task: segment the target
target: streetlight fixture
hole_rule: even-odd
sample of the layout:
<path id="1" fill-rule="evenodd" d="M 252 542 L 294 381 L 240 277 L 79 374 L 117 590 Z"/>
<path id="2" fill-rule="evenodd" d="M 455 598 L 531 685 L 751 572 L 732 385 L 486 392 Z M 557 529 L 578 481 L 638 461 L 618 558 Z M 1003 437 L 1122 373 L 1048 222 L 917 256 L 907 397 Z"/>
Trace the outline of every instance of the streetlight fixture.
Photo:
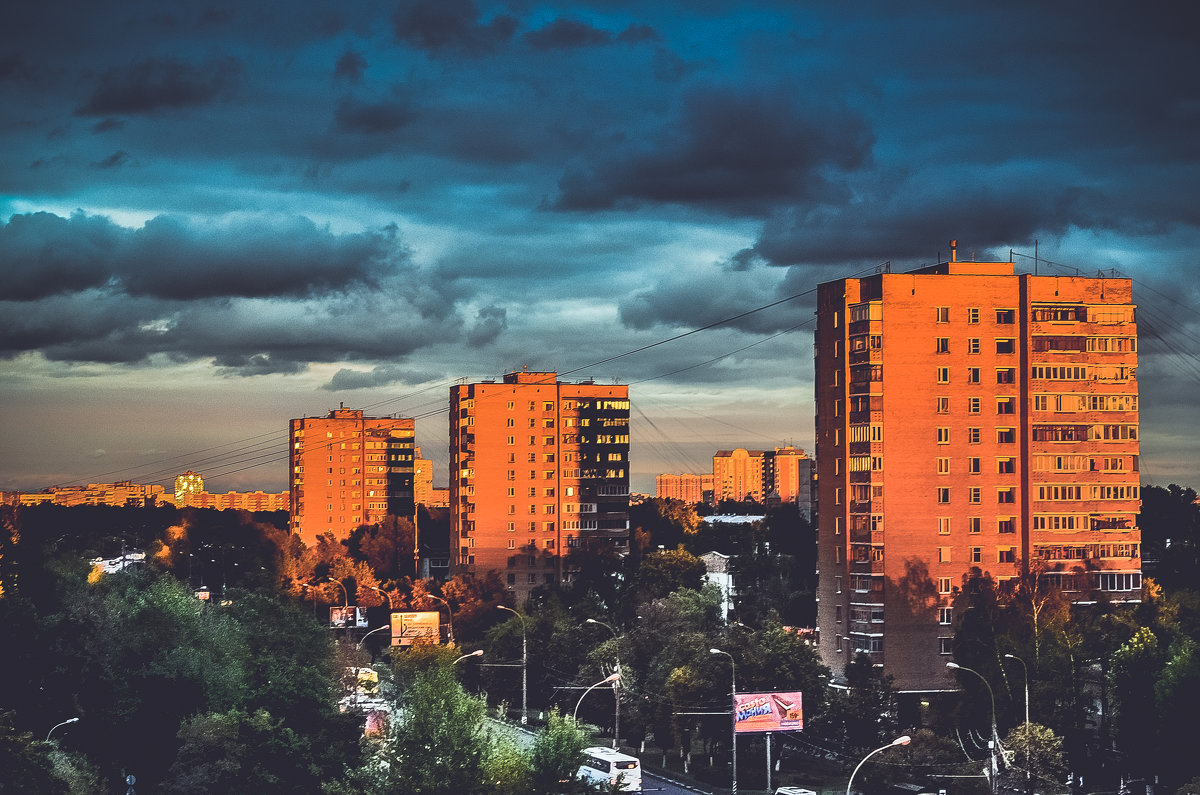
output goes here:
<path id="1" fill-rule="evenodd" d="M 620 677 L 620 673 L 614 673 L 605 678 L 588 687 L 580 697 L 573 712 L 573 721 L 577 720 L 577 713 L 582 701 L 588 692 L 599 686 L 611 682 L 616 683 Z"/>
<path id="2" fill-rule="evenodd" d="M 480 649 L 461 656 L 454 660 L 452 664 L 456 664 L 461 661 L 468 658 L 482 656 L 485 652 L 481 649 Z"/>
<path id="3" fill-rule="evenodd" d="M 909 744 L 911 740 L 910 736 L 905 735 L 895 739 L 891 742 L 872 751 L 860 761 L 853 771 L 847 784 L 846 795 L 851 795 L 851 789 L 853 780 L 858 771 L 869 758 L 875 754 L 895 746 L 900 746 Z"/>
<path id="4" fill-rule="evenodd" d="M 619 745 L 620 713 L 620 683 L 619 677 L 612 680 L 612 684 L 615 704 L 613 749 L 617 749 Z M 600 625 L 608 629 L 613 635 L 614 642 L 618 641 L 618 634 L 614 628 L 608 624 L 597 620 L 593 618 L 588 618 L 585 623 Z M 620 674 L 622 669 L 619 657 L 619 649 L 616 650 L 616 666 L 615 673 Z"/>
<path id="5" fill-rule="evenodd" d="M 504 605 L 496 605 L 497 609 L 504 610 L 512 613 L 520 619 L 522 631 L 522 699 L 521 722 L 523 725 L 528 723 L 527 695 L 527 637 L 525 620 L 521 613 Z"/>
<path id="6" fill-rule="evenodd" d="M 1031 768 L 1030 719 L 1029 674 L 1028 667 L 1023 659 L 1007 652 L 1004 657 L 1010 659 L 1014 659 L 1021 663 L 1024 673 L 1025 722 L 1026 758 L 1026 791 L 1031 792 Z"/>
<path id="7" fill-rule="evenodd" d="M 991 721 L 992 737 L 990 742 L 991 772 L 990 778 L 992 791 L 996 792 L 996 777 L 998 773 L 998 767 L 996 763 L 996 755 L 998 748 L 998 734 L 996 720 L 996 713 L 994 692 L 988 680 L 977 671 L 953 662 L 947 662 L 947 668 L 966 671 L 975 675 L 986 685 L 991 701 Z"/>
<path id="8" fill-rule="evenodd" d="M 326 576 L 325 581 L 337 584 L 342 590 L 344 599 L 343 604 L 343 608 L 348 608 L 348 592 L 341 580 L 335 578 L 331 576 Z"/>
<path id="9" fill-rule="evenodd" d="M 357 642 L 356 646 L 357 650 L 362 648 L 366 638 L 375 633 L 391 628 L 391 624 L 386 624 L 364 634 L 362 638 Z"/>
<path id="10" fill-rule="evenodd" d="M 737 741 L 736 666 L 733 656 L 728 652 L 715 648 L 710 648 L 710 654 L 722 654 L 729 657 L 731 664 L 731 721 L 732 777 L 732 794 L 737 795 Z"/>
<path id="11" fill-rule="evenodd" d="M 45 742 L 49 742 L 51 734 L 58 728 L 65 725 L 74 723 L 79 721 L 81 719 L 78 717 L 74 717 L 64 721 L 57 724 L 51 728 L 47 734 Z"/>
<path id="12" fill-rule="evenodd" d="M 434 594 L 430 593 L 427 596 L 445 605 L 447 610 L 449 623 L 448 626 L 448 639 L 451 646 L 455 645 L 453 625 L 453 615 L 452 610 L 448 602 L 443 598 Z"/>
<path id="13" fill-rule="evenodd" d="M 364 587 L 371 590 L 374 590 L 382 594 L 386 597 L 389 611 L 395 611 L 392 592 L 386 591 L 376 586 L 366 585 Z"/>

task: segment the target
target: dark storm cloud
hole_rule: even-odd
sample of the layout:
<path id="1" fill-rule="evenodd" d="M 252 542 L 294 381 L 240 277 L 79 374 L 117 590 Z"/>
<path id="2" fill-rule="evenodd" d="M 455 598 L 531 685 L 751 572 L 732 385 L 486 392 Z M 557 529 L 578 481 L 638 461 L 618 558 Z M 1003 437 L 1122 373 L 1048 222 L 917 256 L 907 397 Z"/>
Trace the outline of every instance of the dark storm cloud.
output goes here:
<path id="1" fill-rule="evenodd" d="M 869 159 L 873 137 L 863 118 L 833 107 L 804 107 L 799 101 L 800 91 L 779 89 L 754 91 L 741 88 L 712 88 L 688 94 L 679 119 L 668 128 L 649 136 L 646 144 L 632 139 L 625 150 L 594 157 L 584 156 L 563 175 L 556 207 L 565 210 L 594 210 L 662 203 L 702 206 L 737 213 L 759 212 L 776 202 L 845 199 L 845 191 L 834 178 L 837 174 L 862 167 Z"/>
<path id="2" fill-rule="evenodd" d="M 368 371 L 341 369 L 322 388 L 329 391 L 338 391 L 387 386 L 398 383 L 412 385 L 444 380 L 446 377 L 445 372 L 407 368 L 391 364 L 377 366 Z"/>
<path id="3" fill-rule="evenodd" d="M 335 116 L 338 128 L 345 132 L 372 134 L 392 132 L 402 127 L 414 118 L 414 112 L 403 103 L 396 101 L 385 101 L 374 103 L 361 102 L 353 99 L 344 99 L 338 105 Z"/>
<path id="4" fill-rule="evenodd" d="M 103 169 L 112 169 L 121 167 L 130 160 L 130 155 L 121 149 L 100 161 L 92 163 L 94 168 Z"/>
<path id="5" fill-rule="evenodd" d="M 162 109 L 176 109 L 204 105 L 229 92 L 237 85 L 243 70 L 240 60 L 228 57 L 197 65 L 176 59 L 155 57 L 146 59 L 126 67 L 109 69 L 101 76 L 95 89 L 88 101 L 76 111 L 79 116 L 94 116 L 151 114 Z"/>
<path id="6" fill-rule="evenodd" d="M 466 340 L 473 347 L 479 347 L 492 342 L 507 328 L 507 313 L 505 308 L 494 305 L 487 305 L 478 311 L 475 323 L 467 332 Z"/>
<path id="7" fill-rule="evenodd" d="M 126 294 L 183 300 L 212 297 L 243 297 L 300 296 L 343 289 L 358 284 L 374 284 L 402 264 L 407 256 L 394 227 L 340 236 L 299 217 L 285 221 L 241 220 L 221 225 L 198 226 L 162 215 L 135 230 L 119 227 L 106 218 L 77 213 L 66 219 L 47 212 L 13 216 L 0 230 L 0 259 L 6 263 L 10 280 L 4 295 L 9 300 L 33 300 L 51 295 L 101 287 Z"/>
<path id="8" fill-rule="evenodd" d="M 777 276 L 767 271 L 753 274 L 735 273 L 719 269 L 701 271 L 683 270 L 671 274 L 652 287 L 625 297 L 618 304 L 620 321 L 628 328 L 643 330 L 662 326 L 671 327 L 694 328 L 741 315 L 754 308 L 765 306 L 778 299 Z M 795 317 L 786 310 L 776 308 L 747 315 L 722 326 L 754 333 L 770 333 L 796 324 Z"/>
<path id="9" fill-rule="evenodd" d="M 533 49 L 542 50 L 565 49 L 608 44 L 613 40 L 611 34 L 582 21 L 566 18 L 559 18 L 544 27 L 526 33 L 524 39 Z"/>
<path id="10" fill-rule="evenodd" d="M 479 12 L 473 0 L 414 0 L 401 4 L 393 18 L 395 38 L 420 48 L 431 51 L 452 51 L 475 55 L 488 53 L 510 40 L 517 27 L 517 21 L 509 15 L 498 15 L 484 23 Z"/>
<path id="11" fill-rule="evenodd" d="M 361 82 L 367 65 L 365 57 L 356 51 L 348 50 L 339 57 L 335 67 L 335 79 L 357 84 Z"/>

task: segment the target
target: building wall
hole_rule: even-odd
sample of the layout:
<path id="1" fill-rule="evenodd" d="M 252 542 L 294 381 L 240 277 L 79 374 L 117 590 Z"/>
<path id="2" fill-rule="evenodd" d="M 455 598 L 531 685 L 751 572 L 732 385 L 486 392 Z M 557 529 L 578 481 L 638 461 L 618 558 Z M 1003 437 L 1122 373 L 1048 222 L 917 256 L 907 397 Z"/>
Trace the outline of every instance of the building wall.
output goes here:
<path id="1" fill-rule="evenodd" d="M 713 457 L 714 477 L 714 502 L 718 504 L 723 500 L 740 501 L 750 499 L 760 502 L 764 500 L 764 451 L 749 451 L 742 448 L 731 450 L 720 450 Z"/>
<path id="2" fill-rule="evenodd" d="M 1109 574 L 1066 575 L 1063 583 L 1078 599 L 1091 598 L 1100 587 L 1118 599 L 1140 596 L 1140 536 L 1138 529 L 1136 334 L 1129 279 L 1015 275 L 1012 263 L 950 263 L 920 271 L 833 282 L 819 286 L 816 354 L 819 532 L 818 620 L 822 658 L 838 674 L 856 649 L 868 650 L 904 690 L 952 689 L 954 684 L 946 669 L 963 577 L 975 570 L 1002 580 L 1016 576 L 1023 558 L 1049 557 L 1067 571 L 1080 564 Z"/>
<path id="3" fill-rule="evenodd" d="M 714 484 L 714 474 L 671 474 L 667 473 L 656 476 L 656 497 L 663 499 L 674 499 L 692 503 L 711 502 L 713 497 Z"/>
<path id="4" fill-rule="evenodd" d="M 310 546 L 320 534 L 331 532 L 338 539 L 346 538 L 358 525 L 380 523 L 387 515 L 412 516 L 414 507 L 415 420 L 404 418 L 366 418 L 362 411 L 342 408 L 331 411 L 326 417 L 293 419 L 290 424 L 290 475 L 291 527 Z"/>
<path id="5" fill-rule="evenodd" d="M 164 486 L 158 485 L 146 485 L 134 484 L 130 480 L 104 484 L 95 483 L 84 486 L 52 487 L 41 492 L 31 493 L 20 493 L 18 499 L 20 505 L 27 506 L 42 504 L 51 504 L 67 506 L 98 505 L 119 507 L 132 506 L 151 506 L 166 499 Z"/>
<path id="6" fill-rule="evenodd" d="M 554 372 L 520 372 L 506 375 L 502 383 L 480 382 L 451 388 L 450 434 L 451 442 L 450 497 L 453 535 L 459 541 L 452 565 L 453 571 L 498 571 L 520 602 L 525 600 L 532 588 L 569 578 L 561 557 L 572 545 L 601 541 L 628 550 L 629 409 L 628 386 L 560 383 Z"/>

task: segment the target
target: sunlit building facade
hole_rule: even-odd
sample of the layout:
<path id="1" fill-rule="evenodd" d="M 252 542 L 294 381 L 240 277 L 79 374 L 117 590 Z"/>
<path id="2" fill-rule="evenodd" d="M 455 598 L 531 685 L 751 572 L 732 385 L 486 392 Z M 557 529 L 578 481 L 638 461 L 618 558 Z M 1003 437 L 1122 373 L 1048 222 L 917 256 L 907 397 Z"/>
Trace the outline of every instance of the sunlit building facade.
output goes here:
<path id="1" fill-rule="evenodd" d="M 1137 353 L 1137 331 L 1130 279 L 1017 274 L 1012 263 L 957 262 L 953 246 L 950 261 L 908 273 L 885 273 L 819 285 L 815 352 L 819 505 L 819 646 L 823 660 L 838 676 L 857 652 L 869 653 L 903 692 L 954 689 L 948 669 L 964 577 L 988 575 L 1003 583 L 1019 575 L 1026 560 L 1049 571 L 1045 577 L 1079 602 L 1102 595 L 1115 600 L 1137 600 L 1141 592 Z"/>
<path id="2" fill-rule="evenodd" d="M 688 473 L 678 474 L 664 473 L 656 476 L 656 496 L 661 499 L 673 499 L 691 503 L 711 503 L 713 499 L 714 481 L 714 475 L 710 473 L 702 474 L 692 474 Z"/>
<path id="3" fill-rule="evenodd" d="M 561 382 L 555 372 L 513 372 L 498 382 L 488 381 L 452 387 L 450 403 L 450 490 L 452 541 L 458 540 L 452 563 L 454 572 L 497 571 L 520 602 L 537 586 L 570 580 L 564 556 L 575 545 L 601 543 L 627 552 L 629 532 L 629 399 L 627 386 Z"/>
<path id="4" fill-rule="evenodd" d="M 290 422 L 290 479 L 291 529 L 310 545 L 321 535 L 328 532 L 338 539 L 346 538 L 358 526 L 378 523 L 390 515 L 412 517 L 414 509 L 415 421 L 410 418 L 366 418 L 361 410 L 338 408 L 326 416 L 294 419 Z"/>

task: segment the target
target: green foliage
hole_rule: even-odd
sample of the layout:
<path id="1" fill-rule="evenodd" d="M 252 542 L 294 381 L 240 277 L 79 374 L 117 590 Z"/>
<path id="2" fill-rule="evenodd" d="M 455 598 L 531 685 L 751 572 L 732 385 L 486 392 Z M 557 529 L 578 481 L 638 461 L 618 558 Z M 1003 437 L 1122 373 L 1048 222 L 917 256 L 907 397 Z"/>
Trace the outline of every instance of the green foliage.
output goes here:
<path id="1" fill-rule="evenodd" d="M 681 589 L 699 590 L 703 582 L 706 569 L 704 562 L 680 546 L 676 549 L 654 552 L 643 557 L 640 565 L 630 582 L 629 589 L 636 597 L 636 601 L 643 601 L 661 598 Z"/>
<path id="2" fill-rule="evenodd" d="M 537 733 L 530 755 L 531 785 L 529 792 L 539 795 L 553 795 L 564 792 L 578 791 L 574 784 L 582 759 L 581 751 L 587 744 L 587 736 L 573 720 L 553 711 L 548 717 L 546 726 Z"/>
<path id="3" fill-rule="evenodd" d="M 890 680 L 883 677 L 879 669 L 875 669 L 869 656 L 860 653 L 847 667 L 848 688 L 833 691 L 824 710 L 815 710 L 818 716 L 811 721 L 813 731 L 826 738 L 835 741 L 851 755 L 860 755 L 891 740 L 898 735 L 898 719 L 895 693 Z M 806 715 L 810 710 L 810 691 L 804 691 Z"/>
<path id="4" fill-rule="evenodd" d="M 525 795 L 532 791 L 532 774 L 529 756 L 510 736 L 494 737 L 492 747 L 484 763 L 482 773 L 484 782 L 490 795 Z"/>
<path id="5" fill-rule="evenodd" d="M 1002 742 L 1006 752 L 1006 764 L 1011 767 L 1007 775 L 1011 786 L 1020 786 L 1028 770 L 1031 779 L 1038 788 L 1053 786 L 1064 780 L 1069 770 L 1064 754 L 1063 741 L 1052 729 L 1036 723 L 1021 724 L 1012 728 Z"/>
<path id="6" fill-rule="evenodd" d="M 52 795 L 68 792 L 66 783 L 55 777 L 53 764 L 49 756 L 51 748 L 48 744 L 37 742 L 29 732 L 20 731 L 14 725 L 12 712 L 0 712 L 0 793 L 17 793 L 38 792 Z"/>

